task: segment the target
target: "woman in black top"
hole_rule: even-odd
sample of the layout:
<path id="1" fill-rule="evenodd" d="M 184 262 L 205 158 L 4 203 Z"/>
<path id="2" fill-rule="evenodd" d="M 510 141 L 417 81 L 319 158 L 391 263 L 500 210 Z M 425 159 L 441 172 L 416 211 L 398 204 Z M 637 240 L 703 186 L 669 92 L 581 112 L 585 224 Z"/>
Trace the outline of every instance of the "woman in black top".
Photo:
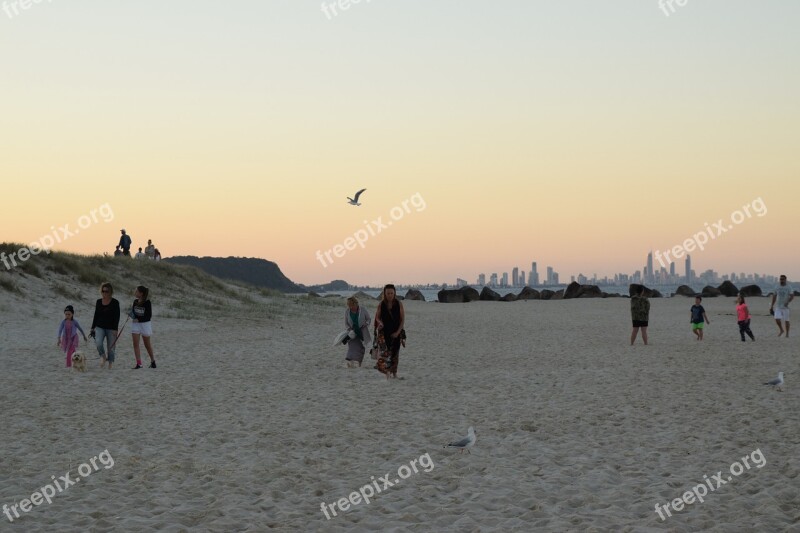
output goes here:
<path id="1" fill-rule="evenodd" d="M 396 297 L 396 290 L 394 285 L 388 283 L 383 290 L 376 314 L 375 323 L 379 333 L 386 345 L 387 357 L 385 365 L 379 364 L 377 368 L 382 372 L 386 374 L 387 378 L 392 377 L 396 379 L 399 359 L 399 352 L 402 340 L 401 336 L 404 326 L 404 309 L 402 303 Z"/>
<path id="2" fill-rule="evenodd" d="M 112 298 L 113 290 L 111 283 L 106 282 L 101 285 L 101 299 L 97 300 L 93 319 L 91 327 L 90 336 L 95 338 L 96 347 L 102 360 L 101 365 L 102 369 L 107 361 L 109 370 L 111 369 L 115 358 L 115 352 L 114 348 L 119 332 L 120 308 L 118 300 Z M 105 340 L 108 347 L 107 355 L 104 345 Z"/>
<path id="3" fill-rule="evenodd" d="M 133 369 L 138 369 L 142 368 L 139 341 L 141 336 L 150 359 L 150 368 L 156 368 L 156 364 L 153 353 L 151 342 L 152 329 L 151 324 L 152 310 L 151 303 L 148 299 L 149 289 L 144 286 L 138 286 L 135 291 L 135 299 L 129 311 L 129 315 L 132 319 L 132 325 L 131 329 L 132 333 L 133 345 L 136 361 L 136 365 Z"/>

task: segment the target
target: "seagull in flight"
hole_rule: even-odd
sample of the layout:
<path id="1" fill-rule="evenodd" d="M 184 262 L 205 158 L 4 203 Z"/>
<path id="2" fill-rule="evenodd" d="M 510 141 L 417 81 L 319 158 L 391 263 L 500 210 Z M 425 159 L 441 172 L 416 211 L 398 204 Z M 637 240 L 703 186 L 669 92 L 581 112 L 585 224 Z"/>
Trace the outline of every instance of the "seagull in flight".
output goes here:
<path id="1" fill-rule="evenodd" d="M 461 454 L 466 449 L 469 454 L 472 454 L 469 450 L 474 444 L 476 440 L 476 435 L 473 427 L 469 427 L 467 436 L 457 441 L 451 442 L 444 446 L 443 448 L 457 448 L 461 450 Z"/>
<path id="2" fill-rule="evenodd" d="M 354 196 L 354 198 L 347 197 L 348 200 L 350 205 L 360 206 L 362 204 L 358 202 L 360 195 L 367 189 L 360 189 Z"/>
<path id="3" fill-rule="evenodd" d="M 770 385 L 774 387 L 779 391 L 782 392 L 782 387 L 784 383 L 784 372 L 780 371 L 777 378 L 770 381 L 763 383 L 766 385 Z"/>

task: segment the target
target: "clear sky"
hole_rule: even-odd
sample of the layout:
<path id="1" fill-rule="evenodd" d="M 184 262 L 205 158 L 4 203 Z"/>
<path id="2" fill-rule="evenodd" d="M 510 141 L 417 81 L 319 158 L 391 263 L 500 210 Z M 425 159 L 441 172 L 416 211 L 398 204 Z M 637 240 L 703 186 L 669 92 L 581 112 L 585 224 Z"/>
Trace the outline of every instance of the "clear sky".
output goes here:
<path id="1" fill-rule="evenodd" d="M 668 250 L 720 220 L 760 198 L 767 210 L 763 217 L 754 214 L 692 254 L 695 270 L 800 275 L 798 193 L 800 189 L 800 1 L 691 0 L 666 15 L 656 0 L 577 1 L 368 0 L 324 13 L 318 0 L 43 1 L 23 9 L 17 2 L 0 0 L 0 175 L 3 201 L 0 240 L 29 243 L 67 224 L 74 231 L 81 216 L 107 203 L 114 220 L 93 222 L 54 249 L 87 253 L 111 252 L 124 226 L 139 247 L 150 237 L 165 255 L 257 256 L 275 261 L 293 281 L 309 284 L 344 279 L 356 284 L 474 281 L 478 274 L 552 265 L 564 278 L 577 273 L 605 275 L 641 269 L 649 250 Z M 332 250 L 361 229 L 369 235 L 363 248 Z M 347 205 L 345 197 L 365 186 L 361 207 Z M 393 224 L 376 232 L 378 217 Z"/>

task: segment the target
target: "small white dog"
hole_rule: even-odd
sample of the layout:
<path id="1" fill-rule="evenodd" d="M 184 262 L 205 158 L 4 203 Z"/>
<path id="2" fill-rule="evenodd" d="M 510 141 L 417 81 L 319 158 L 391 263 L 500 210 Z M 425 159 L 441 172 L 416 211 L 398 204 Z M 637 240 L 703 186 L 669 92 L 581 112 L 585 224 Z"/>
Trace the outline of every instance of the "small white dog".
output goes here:
<path id="1" fill-rule="evenodd" d="M 82 372 L 86 372 L 86 358 L 84 354 L 80 351 L 75 351 L 72 356 L 72 365 L 75 370 Z"/>

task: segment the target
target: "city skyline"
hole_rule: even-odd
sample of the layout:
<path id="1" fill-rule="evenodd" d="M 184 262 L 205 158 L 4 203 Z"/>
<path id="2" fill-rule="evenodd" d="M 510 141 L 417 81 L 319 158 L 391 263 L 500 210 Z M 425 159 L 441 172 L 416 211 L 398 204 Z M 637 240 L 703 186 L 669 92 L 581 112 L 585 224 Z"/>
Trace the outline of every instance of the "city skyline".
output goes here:
<path id="1" fill-rule="evenodd" d="M 669 268 L 663 266 L 656 270 L 653 260 L 653 252 L 649 252 L 643 269 L 627 273 L 615 273 L 612 278 L 607 275 L 601 277 L 594 273 L 590 277 L 582 272 L 569 275 L 569 281 L 562 279 L 552 266 L 546 266 L 546 278 L 540 281 L 538 274 L 538 262 L 531 262 L 531 269 L 528 273 L 528 283 L 524 283 L 525 273 L 518 266 L 512 267 L 511 284 L 505 284 L 501 281 L 508 278 L 508 272 L 491 272 L 487 283 L 486 273 L 479 273 L 474 284 L 458 277 L 456 285 L 470 285 L 494 287 L 533 287 L 567 285 L 572 282 L 583 284 L 605 285 L 609 286 L 616 285 L 620 286 L 632 283 L 641 283 L 646 285 L 659 286 L 690 285 L 699 281 L 705 284 L 719 283 L 728 280 L 734 282 L 758 284 L 759 283 L 776 283 L 779 276 L 784 273 L 731 272 L 725 273 L 709 268 L 698 274 L 692 267 L 691 254 L 687 254 L 684 260 L 683 276 L 677 273 L 677 266 L 674 261 L 669 264 Z"/>

